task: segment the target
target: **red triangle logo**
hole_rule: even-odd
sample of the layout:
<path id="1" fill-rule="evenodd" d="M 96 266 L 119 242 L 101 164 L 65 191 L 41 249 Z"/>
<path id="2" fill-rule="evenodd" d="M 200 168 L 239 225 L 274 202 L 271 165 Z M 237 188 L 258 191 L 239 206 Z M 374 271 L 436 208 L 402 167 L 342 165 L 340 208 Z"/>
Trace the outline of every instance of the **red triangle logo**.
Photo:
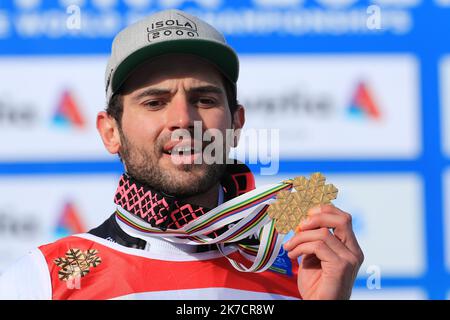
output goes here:
<path id="1" fill-rule="evenodd" d="M 82 233 L 86 231 L 85 226 L 80 217 L 78 210 L 72 202 L 67 202 L 64 207 L 57 225 L 55 230 L 58 236 L 61 237 L 67 236 L 73 234 Z"/>
<path id="2" fill-rule="evenodd" d="M 75 100 L 72 93 L 67 90 L 65 90 L 62 95 L 55 114 L 53 120 L 56 124 L 65 125 L 70 124 L 76 127 L 81 128 L 85 126 L 85 122 L 84 118 L 80 112 L 78 105 Z"/>
<path id="3" fill-rule="evenodd" d="M 360 114 L 362 113 L 374 119 L 381 119 L 381 114 L 378 108 L 368 87 L 364 82 L 360 82 L 358 85 L 353 97 L 351 105 L 349 109 L 350 113 L 355 114 Z"/>

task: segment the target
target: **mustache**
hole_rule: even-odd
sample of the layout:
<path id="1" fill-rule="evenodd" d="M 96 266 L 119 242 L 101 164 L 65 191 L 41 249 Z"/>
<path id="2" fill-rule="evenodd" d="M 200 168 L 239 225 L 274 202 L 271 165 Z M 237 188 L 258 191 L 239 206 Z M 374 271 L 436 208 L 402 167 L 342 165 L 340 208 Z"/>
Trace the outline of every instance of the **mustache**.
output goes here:
<path id="1" fill-rule="evenodd" d="M 196 145 L 200 145 L 202 147 L 202 151 L 205 147 L 214 142 L 215 138 L 213 137 L 211 141 L 206 141 L 200 140 L 195 137 L 193 129 L 192 130 L 184 129 L 178 129 L 170 133 L 165 133 L 159 136 L 155 142 L 154 147 L 155 154 L 156 153 L 163 153 L 164 151 L 164 146 L 170 142 L 182 142 L 186 139 L 193 142 L 195 146 Z M 176 134 L 177 130 L 188 130 L 189 132 L 189 136 L 183 135 L 179 136 L 179 139 L 173 139 L 174 134 Z M 204 133 L 205 132 L 202 132 L 202 138 Z"/>

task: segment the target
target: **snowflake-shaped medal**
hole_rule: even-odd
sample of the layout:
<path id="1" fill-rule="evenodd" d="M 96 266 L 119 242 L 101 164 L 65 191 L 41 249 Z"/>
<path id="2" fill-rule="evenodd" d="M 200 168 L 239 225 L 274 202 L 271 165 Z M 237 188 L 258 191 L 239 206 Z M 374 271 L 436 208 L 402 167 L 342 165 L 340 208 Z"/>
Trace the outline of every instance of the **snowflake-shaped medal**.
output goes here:
<path id="1" fill-rule="evenodd" d="M 309 180 L 302 176 L 289 180 L 283 182 L 292 184 L 293 188 L 292 192 L 283 190 L 277 193 L 276 201 L 271 204 L 268 210 L 268 214 L 275 222 L 275 227 L 278 232 L 282 234 L 286 234 L 290 231 L 295 229 L 306 216 L 309 209 L 318 205 L 330 204 L 332 200 L 336 199 L 338 190 L 334 185 L 330 184 L 325 185 L 326 178 L 320 173 L 314 173 Z"/>

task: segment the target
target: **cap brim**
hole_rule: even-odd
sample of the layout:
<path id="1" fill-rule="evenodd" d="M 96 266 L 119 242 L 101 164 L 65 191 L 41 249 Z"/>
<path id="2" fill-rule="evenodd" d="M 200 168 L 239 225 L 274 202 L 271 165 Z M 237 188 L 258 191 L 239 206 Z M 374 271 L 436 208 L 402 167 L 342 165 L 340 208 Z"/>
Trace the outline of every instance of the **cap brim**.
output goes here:
<path id="1" fill-rule="evenodd" d="M 144 62 L 155 57 L 170 53 L 180 53 L 196 55 L 207 60 L 213 64 L 233 83 L 237 82 L 239 71 L 239 62 L 236 53 L 229 47 L 217 42 L 197 39 L 179 39 L 181 40 L 166 41 L 157 43 L 141 48 L 130 55 L 123 61 L 119 65 L 114 73 L 112 81 L 112 91 L 116 92 L 125 81 L 133 70 L 139 65 Z"/>

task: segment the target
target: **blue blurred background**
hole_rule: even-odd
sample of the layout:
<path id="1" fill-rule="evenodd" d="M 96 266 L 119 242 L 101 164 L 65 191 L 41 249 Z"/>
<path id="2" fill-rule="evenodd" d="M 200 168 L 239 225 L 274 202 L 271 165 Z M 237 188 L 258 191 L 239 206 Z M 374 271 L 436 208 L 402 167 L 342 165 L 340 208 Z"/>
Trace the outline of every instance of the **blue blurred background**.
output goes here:
<path id="1" fill-rule="evenodd" d="M 353 214 L 355 231 L 366 255 L 366 260 L 360 271 L 353 295 L 353 299 L 445 299 L 450 297 L 450 202 L 450 93 L 448 89 L 450 84 L 450 0 L 191 0 L 0 0 L 0 272 L 29 249 L 63 236 L 88 230 L 106 219 L 113 210 L 113 195 L 122 167 L 118 159 L 105 151 L 95 128 L 95 114 L 105 108 L 104 89 L 104 72 L 112 38 L 121 28 L 145 15 L 164 8 L 180 8 L 203 18 L 221 30 L 241 57 L 241 75 L 238 84 L 238 98 L 247 108 L 247 128 L 279 129 L 279 169 L 276 175 L 261 175 L 263 164 L 250 163 L 259 185 L 321 170 L 339 189 L 338 206 Z"/>

